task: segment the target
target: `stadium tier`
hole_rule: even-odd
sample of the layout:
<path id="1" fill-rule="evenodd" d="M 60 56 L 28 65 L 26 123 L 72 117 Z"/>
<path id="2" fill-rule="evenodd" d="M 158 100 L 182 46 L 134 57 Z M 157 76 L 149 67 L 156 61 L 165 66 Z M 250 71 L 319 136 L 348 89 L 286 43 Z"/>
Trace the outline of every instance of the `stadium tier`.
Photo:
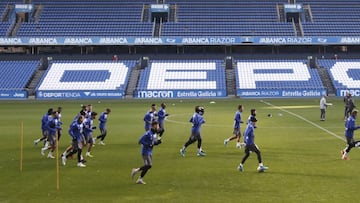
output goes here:
<path id="1" fill-rule="evenodd" d="M 224 62 L 220 60 L 152 60 L 142 72 L 140 76 L 137 88 L 135 92 L 134 96 L 140 98 L 158 97 L 167 98 L 187 98 L 210 97 L 226 97 L 226 88 Z"/>
<path id="2" fill-rule="evenodd" d="M 126 95 L 136 98 L 204 98 L 227 97 L 234 83 L 235 95 L 241 97 L 319 97 L 329 89 L 324 86 L 324 81 L 319 70 L 328 70 L 329 83 L 335 87 L 336 95 L 343 96 L 347 90 L 356 96 L 360 96 L 360 92 L 356 89 L 360 88 L 360 60 L 339 60 L 321 59 L 317 61 L 320 68 L 309 68 L 306 60 L 235 60 L 234 67 L 227 67 L 224 60 L 150 60 L 145 68 L 141 69 L 137 60 L 122 60 L 115 62 L 92 60 L 86 61 L 72 60 L 60 61 L 53 61 L 40 81 L 36 90 L 36 98 L 41 99 L 114 98 L 122 98 Z M 23 90 L 39 66 L 39 61 L 3 61 L 0 65 L 2 69 L 0 87 L 2 91 L 13 91 L 8 95 L 13 94 L 15 90 Z M 127 88 L 129 84 L 133 84 L 130 92 Z M 131 74 L 138 71 L 138 75 Z"/>
<path id="3" fill-rule="evenodd" d="M 223 2 L 217 1 L 204 1 L 198 0 L 192 1 L 180 0 L 174 2 L 178 8 L 177 13 L 178 13 L 176 22 L 168 22 L 163 24 L 161 36 L 295 36 L 292 23 L 282 22 L 278 22 L 278 17 L 276 9 L 277 1 L 254 1 L 244 2 L 229 0 Z"/>
<path id="4" fill-rule="evenodd" d="M 336 90 L 336 95 L 341 96 L 345 96 L 345 92 L 349 91 L 355 96 L 360 96 L 360 92 L 358 90 L 360 87 L 360 60 L 352 60 L 348 59 L 336 60 L 322 59 L 318 61 L 319 66 L 327 69 L 331 78 L 333 84 Z"/>
<path id="5" fill-rule="evenodd" d="M 143 3 L 131 1 L 113 1 L 106 1 L 34 1 L 34 5 L 38 3 L 42 5 L 42 10 L 38 20 L 34 22 L 23 22 L 16 35 L 21 37 L 32 36 L 52 37 L 71 36 L 84 36 L 82 37 L 99 36 L 151 36 L 152 32 L 152 22 L 141 22 Z"/>
<path id="6" fill-rule="evenodd" d="M 184 0 L 170 0 L 165 2 L 169 8 L 167 18 L 162 19 L 160 24 L 152 22 L 153 18 L 151 5 L 157 5 L 155 0 L 132 1 L 128 0 L 124 1 L 108 0 L 104 1 L 96 0 L 65 1 L 33 0 L 35 10 L 31 11 L 31 17 L 23 22 L 15 24 L 14 5 L 22 3 L 22 1 L 7 1 L 0 3 L 0 11 L 2 11 L 2 20 L 0 26 L 0 35 L 10 37 L 334 37 L 345 36 L 349 37 L 356 36 L 360 27 L 359 19 L 360 8 L 356 0 L 346 1 L 337 0 L 319 1 L 314 0 L 306 1 L 297 1 L 295 5 L 299 5 L 296 11 L 288 11 L 284 5 L 289 4 L 287 0 L 258 0 L 242 1 L 231 0 L 217 1 L 213 0 L 209 1 L 199 0 L 190 1 Z M 294 19 L 299 24 L 295 24 L 287 18 L 287 13 L 298 13 L 300 20 Z"/>
<path id="7" fill-rule="evenodd" d="M 25 90 L 27 84 L 31 79 L 31 78 L 35 72 L 39 65 L 39 61 L 0 61 L 0 98 L 6 98 L 21 99 L 27 97 L 27 93 Z"/>
<path id="8" fill-rule="evenodd" d="M 10 58 L 2 56 L 4 60 L 23 59 L 35 60 L 54 57 L 58 61 L 50 61 L 50 65 L 45 74 L 46 65 L 36 68 L 30 73 L 13 74 L 22 77 L 20 84 L 14 79 L 8 82 L 8 69 L 1 74 L 0 88 L 6 90 L 23 89 L 27 86 L 27 91 L 32 94 L 36 91 L 36 97 L 42 99 L 73 98 L 122 98 L 126 95 L 137 98 L 186 98 L 239 96 L 244 97 L 318 97 L 328 90 L 340 97 L 345 90 L 355 91 L 360 86 L 356 60 L 316 60 L 311 66 L 309 57 L 330 58 L 335 54 L 359 53 L 360 8 L 358 0 L 298 0 L 291 3 L 287 0 L 250 0 L 246 1 L 232 0 L 168 0 L 164 1 L 150 0 L 76 0 L 33 0 L 28 4 L 21 0 L 0 1 L 1 20 L 0 25 L 0 52 L 9 54 Z M 119 62 L 110 62 L 110 58 L 115 54 L 119 55 Z M 301 54 L 295 57 L 280 56 L 280 54 Z M 144 58 L 148 58 L 147 67 L 142 63 Z M 314 66 L 317 62 L 327 70 Z M 108 61 L 97 61 L 107 57 Z M 30 81 L 33 85 L 28 89 Z M 69 61 L 75 58 L 79 60 Z"/>
<path id="9" fill-rule="evenodd" d="M 120 61 L 116 63 L 111 62 L 91 61 L 54 61 L 50 66 L 39 85 L 36 92 L 37 98 L 50 99 L 62 97 L 79 98 L 122 98 L 127 85 L 130 71 L 135 65 L 137 61 Z"/>
<path id="10" fill-rule="evenodd" d="M 0 61 L 0 89 L 8 89 L 12 90 L 16 89 L 20 89 L 20 90 L 24 89 L 26 85 L 37 68 L 40 62 L 36 61 Z"/>
<path id="11" fill-rule="evenodd" d="M 237 95 L 244 97 L 283 97 L 304 96 L 321 96 L 325 91 L 322 81 L 316 69 L 312 69 L 307 66 L 306 61 L 296 60 L 243 60 L 239 60 L 236 64 Z"/>
<path id="12" fill-rule="evenodd" d="M 310 5 L 312 13 L 312 22 L 304 22 L 302 24 L 305 36 L 358 36 L 358 32 L 360 28 L 360 17 L 359 13 L 360 13 L 359 1 L 352 0 L 350 1 L 319 1 L 313 0 L 307 1 L 298 1 L 304 4 Z"/>

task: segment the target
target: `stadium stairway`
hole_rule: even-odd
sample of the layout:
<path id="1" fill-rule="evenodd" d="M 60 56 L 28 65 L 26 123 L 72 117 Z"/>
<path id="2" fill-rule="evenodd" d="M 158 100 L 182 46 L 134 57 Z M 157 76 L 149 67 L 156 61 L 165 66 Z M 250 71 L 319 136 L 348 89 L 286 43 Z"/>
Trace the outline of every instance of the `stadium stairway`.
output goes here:
<path id="1" fill-rule="evenodd" d="M 327 94 L 331 96 L 335 96 L 336 91 L 329 74 L 326 68 L 322 67 L 318 68 L 317 68 L 319 75 L 323 84 L 327 91 Z"/>
<path id="2" fill-rule="evenodd" d="M 130 74 L 127 86 L 125 93 L 125 98 L 133 98 L 134 90 L 136 89 L 138 82 L 140 76 L 141 70 L 139 66 L 134 66 L 136 67 L 132 68 Z"/>
<path id="3" fill-rule="evenodd" d="M 234 65 L 231 69 L 229 68 L 225 69 L 226 85 L 226 89 L 228 97 L 229 96 L 235 96 L 236 94 L 236 83 L 235 70 Z"/>
<path id="4" fill-rule="evenodd" d="M 32 78 L 29 82 L 26 88 L 27 88 L 28 95 L 30 96 L 34 96 L 35 94 L 35 90 L 46 70 L 40 70 L 38 69 L 34 74 Z"/>
<path id="5" fill-rule="evenodd" d="M 142 22 L 149 22 L 149 15 L 150 5 L 148 4 L 144 4 L 143 6 L 141 20 L 142 18 Z"/>

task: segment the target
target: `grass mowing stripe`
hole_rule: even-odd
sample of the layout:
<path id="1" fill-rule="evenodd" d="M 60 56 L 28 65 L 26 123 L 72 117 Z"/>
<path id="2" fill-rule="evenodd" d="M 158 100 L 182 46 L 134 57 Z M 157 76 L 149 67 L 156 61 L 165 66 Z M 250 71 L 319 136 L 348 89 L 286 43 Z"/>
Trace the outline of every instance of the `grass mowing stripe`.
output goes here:
<path id="1" fill-rule="evenodd" d="M 282 108 L 278 106 L 276 106 L 268 102 L 261 100 L 259 101 L 267 105 L 275 108 L 287 113 L 304 121 L 314 126 L 337 138 L 345 142 L 346 140 L 342 137 L 324 128 L 313 122 L 312 122 L 305 118 L 299 115 L 287 110 Z"/>

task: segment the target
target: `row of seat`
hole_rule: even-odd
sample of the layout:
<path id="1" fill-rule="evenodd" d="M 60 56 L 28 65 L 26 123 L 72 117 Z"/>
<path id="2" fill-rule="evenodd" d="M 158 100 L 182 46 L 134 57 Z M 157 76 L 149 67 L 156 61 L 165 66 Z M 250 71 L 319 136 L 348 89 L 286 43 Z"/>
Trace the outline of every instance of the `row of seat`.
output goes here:
<path id="1" fill-rule="evenodd" d="M 60 61 L 52 63 L 39 85 L 37 90 L 118 90 L 120 89 L 125 91 L 131 68 L 135 67 L 136 61 L 122 61 L 117 63 L 111 62 L 100 62 L 98 63 L 93 61 L 91 62 L 58 62 Z"/>
<path id="2" fill-rule="evenodd" d="M 137 90 L 157 90 L 168 89 L 175 90 L 208 89 L 226 89 L 225 74 L 224 68 L 221 67 L 222 61 L 217 60 L 199 61 L 194 60 L 194 61 L 183 62 L 155 60 L 150 62 L 149 66 L 143 71 L 139 79 Z"/>
<path id="3" fill-rule="evenodd" d="M 105 89 L 125 89 L 128 81 L 131 68 L 135 67 L 137 60 L 113 62 L 105 61 L 75 61 L 53 61 L 47 72 L 39 85 L 38 90 L 52 90 Z M 159 89 L 226 89 L 226 84 L 225 71 L 222 60 L 151 60 L 148 67 L 143 70 L 140 76 L 137 88 L 138 90 Z M 280 88 L 293 89 L 304 89 L 323 88 L 323 84 L 318 74 L 316 69 L 309 69 L 304 60 L 238 60 L 234 62 L 238 65 L 235 70 L 238 89 L 251 89 L 255 88 L 272 89 Z M 360 60 L 318 60 L 319 66 L 327 68 L 335 88 L 360 88 Z M 1 61 L 0 64 L 0 89 L 20 89 L 24 88 L 39 65 L 39 61 Z"/>
<path id="4" fill-rule="evenodd" d="M 38 67 L 39 63 L 38 61 L 0 61 L 0 89 L 10 89 L 8 90 L 17 89 L 21 89 L 25 88 L 26 85 Z"/>

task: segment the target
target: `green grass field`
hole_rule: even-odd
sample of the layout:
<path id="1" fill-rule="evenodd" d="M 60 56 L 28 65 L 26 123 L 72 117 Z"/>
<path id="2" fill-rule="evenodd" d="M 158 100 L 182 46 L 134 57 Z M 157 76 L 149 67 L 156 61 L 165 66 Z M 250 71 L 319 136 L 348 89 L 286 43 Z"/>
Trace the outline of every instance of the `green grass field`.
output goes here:
<path id="1" fill-rule="evenodd" d="M 328 98 L 334 105 L 329 107 L 325 122 L 319 121 L 319 98 L 309 99 L 264 99 L 265 103 L 260 100 L 229 99 L 215 100 L 216 103 L 210 103 L 211 100 L 166 100 L 170 116 L 166 122 L 166 131 L 161 145 L 155 147 L 153 157 L 153 167 L 144 178 L 146 185 L 138 185 L 130 177 L 131 168 L 142 166 L 140 147 L 137 142 L 144 130 L 142 118 L 152 102 L 160 106 L 161 101 L 139 100 L 107 101 L 98 102 L 94 101 L 1 101 L 0 135 L 0 202 L 158 202 L 324 202 L 358 202 L 356 195 L 360 178 L 360 151 L 354 148 L 350 155 L 351 161 L 341 161 L 340 151 L 345 145 L 343 138 L 344 125 L 343 116 L 343 104 L 340 99 Z M 69 160 L 66 166 L 62 166 L 59 159 L 59 191 L 56 186 L 56 161 L 39 155 L 41 146 L 33 146 L 33 140 L 40 137 L 40 119 L 49 107 L 63 106 L 64 133 L 58 146 L 61 152 L 71 143 L 67 132 L 70 121 L 80 109 L 80 105 L 92 103 L 96 112 L 100 113 L 108 107 L 112 109 L 108 122 L 108 136 L 105 141 L 107 146 L 96 145 L 92 152 L 95 158 L 87 158 L 87 168 L 77 168 L 75 160 Z M 264 173 L 258 173 L 256 155 L 252 153 L 245 165 L 245 171 L 241 173 L 236 169 L 244 154 L 244 150 L 235 148 L 236 141 L 229 142 L 228 146 L 224 147 L 223 140 L 231 135 L 234 114 L 239 103 L 244 105 L 243 121 L 247 118 L 251 108 L 257 108 L 258 127 L 255 131 L 255 141 L 261 149 L 264 163 L 270 169 Z M 180 157 L 179 150 L 189 137 L 191 125 L 188 121 L 194 110 L 195 105 L 205 105 L 205 124 L 202 130 L 203 148 L 207 153 L 206 157 L 196 157 L 196 143 L 188 147 L 186 157 Z M 22 132 L 24 137 L 22 171 L 20 171 L 20 144 Z M 269 113 L 274 116 L 268 118 Z"/>

